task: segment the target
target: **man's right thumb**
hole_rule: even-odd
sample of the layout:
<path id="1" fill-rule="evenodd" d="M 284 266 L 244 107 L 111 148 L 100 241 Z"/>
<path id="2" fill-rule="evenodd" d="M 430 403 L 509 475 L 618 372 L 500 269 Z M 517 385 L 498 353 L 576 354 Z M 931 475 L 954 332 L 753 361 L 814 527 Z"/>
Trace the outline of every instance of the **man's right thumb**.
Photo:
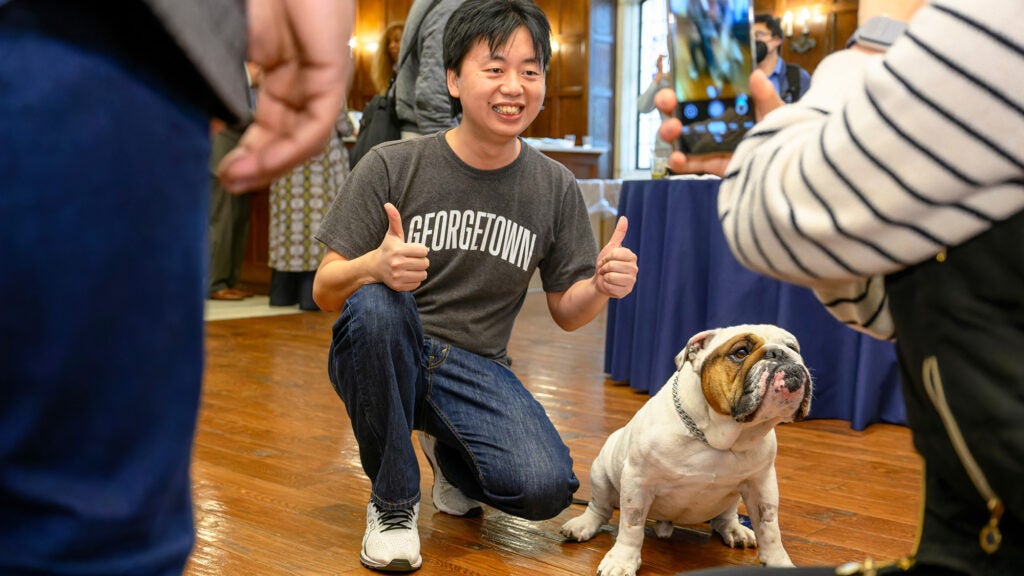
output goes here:
<path id="1" fill-rule="evenodd" d="M 388 216 L 389 224 L 388 234 L 395 236 L 404 241 L 404 233 L 400 214 L 395 206 L 391 203 L 387 203 L 383 206 Z"/>

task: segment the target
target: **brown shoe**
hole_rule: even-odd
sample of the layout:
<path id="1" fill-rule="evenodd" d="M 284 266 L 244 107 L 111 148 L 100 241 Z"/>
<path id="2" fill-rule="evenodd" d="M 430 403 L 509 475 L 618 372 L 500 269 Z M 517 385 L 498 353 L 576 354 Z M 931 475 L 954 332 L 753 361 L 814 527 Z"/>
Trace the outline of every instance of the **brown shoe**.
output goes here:
<path id="1" fill-rule="evenodd" d="M 253 292 L 245 290 L 238 288 L 230 288 L 228 289 L 240 295 L 244 298 L 248 298 L 254 296 Z"/>
<path id="2" fill-rule="evenodd" d="M 212 300 L 229 300 L 233 301 L 242 300 L 245 298 L 242 294 L 230 288 L 226 288 L 215 292 L 210 293 L 209 298 Z"/>

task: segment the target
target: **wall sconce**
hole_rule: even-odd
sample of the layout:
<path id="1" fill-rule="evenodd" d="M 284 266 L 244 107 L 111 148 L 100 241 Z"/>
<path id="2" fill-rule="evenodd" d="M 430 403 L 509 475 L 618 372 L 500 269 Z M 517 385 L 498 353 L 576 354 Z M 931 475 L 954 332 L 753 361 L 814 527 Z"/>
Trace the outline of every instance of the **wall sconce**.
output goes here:
<path id="1" fill-rule="evenodd" d="M 810 12 L 808 8 L 803 8 L 800 13 L 795 22 L 802 28 L 802 34 L 806 36 L 810 31 L 809 25 L 810 17 Z"/>
<path id="2" fill-rule="evenodd" d="M 792 12 L 787 10 L 784 14 L 781 23 L 784 34 L 787 38 L 792 37 L 793 33 L 793 23 L 794 17 Z"/>
<path id="3" fill-rule="evenodd" d="M 797 54 L 803 54 L 815 48 L 817 43 L 815 39 L 810 36 L 810 28 L 811 14 L 809 8 L 803 8 L 795 19 L 795 22 L 801 30 L 801 35 L 793 38 L 793 30 L 794 18 L 791 11 L 786 11 L 783 17 L 782 25 L 785 35 L 790 38 L 789 43 L 790 49 Z"/>

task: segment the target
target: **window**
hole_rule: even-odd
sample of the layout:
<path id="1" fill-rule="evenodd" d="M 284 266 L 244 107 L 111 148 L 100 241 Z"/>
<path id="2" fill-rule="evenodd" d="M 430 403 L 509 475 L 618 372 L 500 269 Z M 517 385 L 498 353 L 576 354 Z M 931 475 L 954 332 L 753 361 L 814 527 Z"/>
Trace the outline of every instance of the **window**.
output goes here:
<path id="1" fill-rule="evenodd" d="M 670 61 L 668 50 L 668 33 L 667 0 L 642 0 L 641 9 L 637 76 L 638 95 L 648 88 L 657 71 L 657 60 L 660 55 L 664 55 L 663 69 L 670 73 Z M 636 169 L 649 169 L 651 150 L 657 137 L 657 130 L 661 123 L 660 113 L 656 109 L 646 113 L 639 113 L 637 120 L 636 157 Z"/>

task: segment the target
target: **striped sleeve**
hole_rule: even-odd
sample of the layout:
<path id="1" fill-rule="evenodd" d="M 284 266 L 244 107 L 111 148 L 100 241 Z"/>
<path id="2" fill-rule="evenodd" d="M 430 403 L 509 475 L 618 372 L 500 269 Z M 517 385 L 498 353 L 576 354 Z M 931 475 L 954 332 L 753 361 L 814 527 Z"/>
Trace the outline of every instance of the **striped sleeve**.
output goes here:
<path id="1" fill-rule="evenodd" d="M 800 101 L 769 114 L 741 144 L 724 176 L 719 197 L 719 215 L 730 247 L 744 265 L 763 273 L 828 293 L 847 282 L 833 306 L 849 311 L 850 301 L 865 289 L 866 279 L 914 265 L 975 236 L 1024 208 L 1024 28 L 1024 2 L 981 0 L 969 3 L 937 0 L 922 8 L 902 36 L 883 57 L 850 50 L 829 55 L 816 70 L 809 92 Z M 857 305 L 870 308 L 864 299 Z"/>

